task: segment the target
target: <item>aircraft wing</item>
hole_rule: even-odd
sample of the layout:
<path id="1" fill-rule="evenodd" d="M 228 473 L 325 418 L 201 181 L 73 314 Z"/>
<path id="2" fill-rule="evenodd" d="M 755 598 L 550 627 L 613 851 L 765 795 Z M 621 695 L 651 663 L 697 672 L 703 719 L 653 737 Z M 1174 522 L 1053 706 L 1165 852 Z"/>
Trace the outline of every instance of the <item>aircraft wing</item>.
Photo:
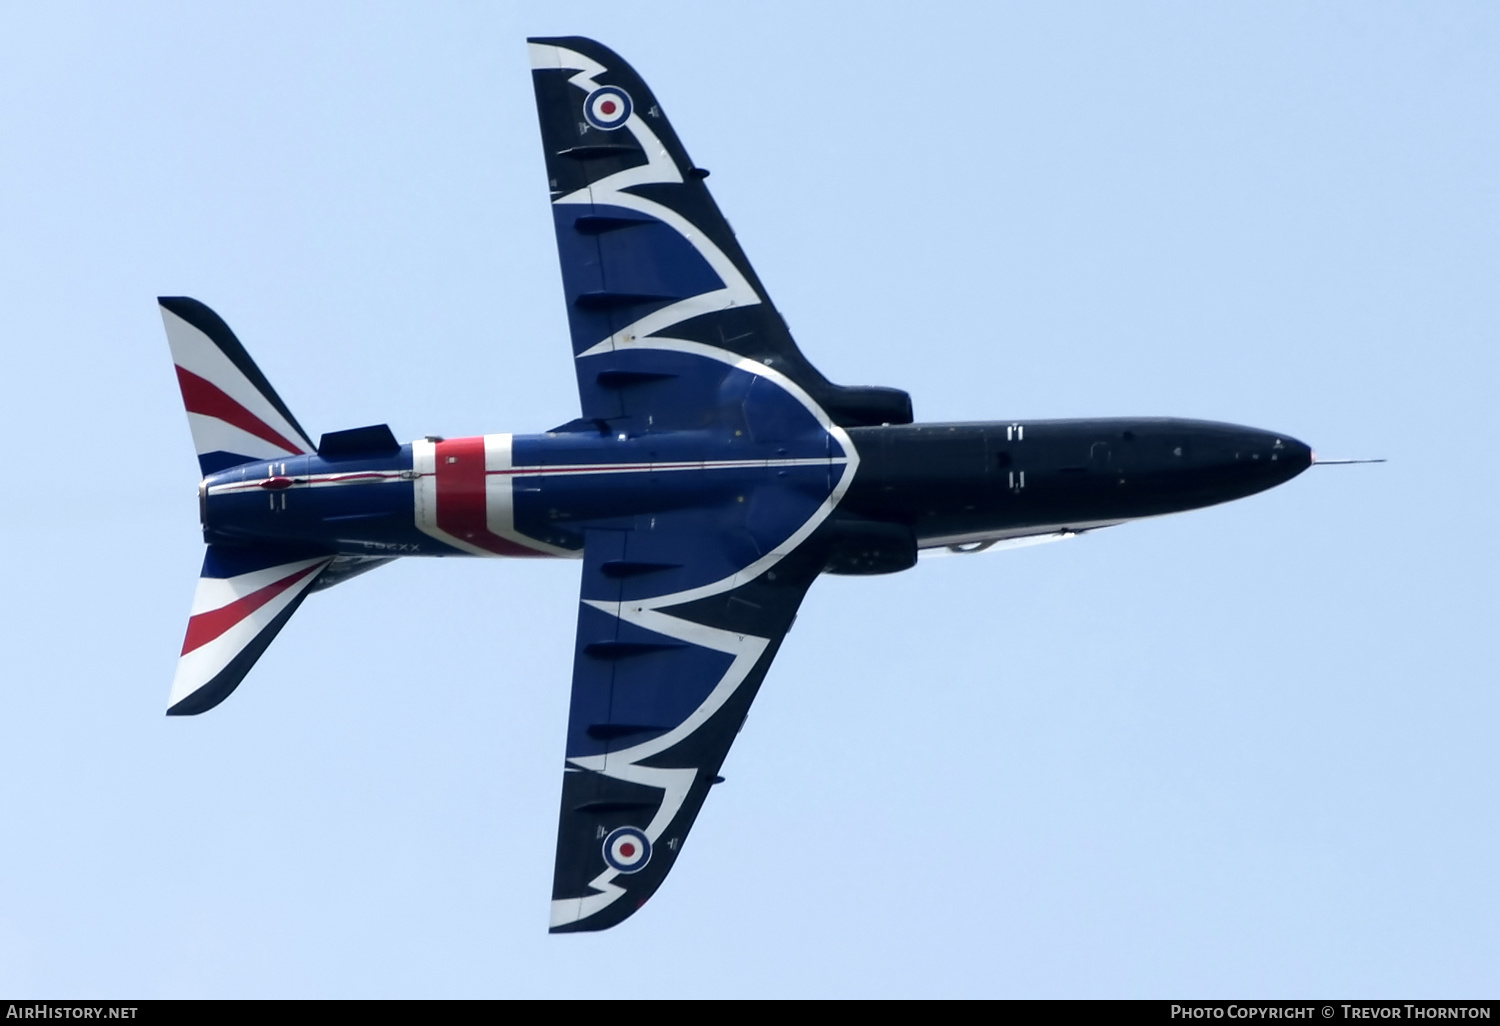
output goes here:
<path id="1" fill-rule="evenodd" d="M 841 387 L 830 383 L 801 355 L 651 91 L 623 59 L 591 39 L 531 39 L 531 58 L 583 417 L 554 432 L 596 432 L 619 441 L 619 457 L 574 473 L 581 487 L 594 472 L 646 473 L 649 499 L 622 484 L 595 519 L 571 523 L 584 539 L 583 571 L 552 909 L 553 931 L 602 930 L 626 918 L 659 886 L 676 857 L 807 588 L 828 563 L 833 514 L 860 462 L 845 427 L 911 421 L 910 399 L 896 389 Z M 514 487 L 528 487 L 518 470 Z"/>
<path id="2" fill-rule="evenodd" d="M 655 891 L 673 865 L 805 593 L 827 560 L 805 544 L 772 567 L 728 590 L 701 588 L 656 598 L 649 580 L 685 556 L 682 534 L 671 525 L 645 518 L 627 529 L 588 531 L 585 549 L 551 917 L 551 932 L 600 930 L 613 926 L 636 911 Z"/>
<path id="3" fill-rule="evenodd" d="M 679 354 L 706 349 L 773 368 L 806 392 L 840 426 L 911 422 L 910 397 L 897 389 L 833 386 L 803 357 L 707 188 L 705 171 L 693 165 L 651 89 L 623 59 L 595 41 L 574 37 L 530 40 L 531 62 L 583 417 L 566 427 L 575 430 L 626 431 L 692 429 L 716 402 L 712 375 L 684 372 Z"/>

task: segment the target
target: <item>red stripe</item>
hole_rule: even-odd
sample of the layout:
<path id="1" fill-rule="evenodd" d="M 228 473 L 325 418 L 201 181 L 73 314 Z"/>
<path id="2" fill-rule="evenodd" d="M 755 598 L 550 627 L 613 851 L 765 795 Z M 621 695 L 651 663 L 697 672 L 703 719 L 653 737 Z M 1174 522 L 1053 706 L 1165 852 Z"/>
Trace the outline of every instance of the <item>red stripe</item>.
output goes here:
<path id="1" fill-rule="evenodd" d="M 179 366 L 176 368 L 182 396 L 188 412 L 217 418 L 254 436 L 282 448 L 289 453 L 304 453 L 304 446 L 290 442 L 250 411 L 209 381 Z"/>
<path id="2" fill-rule="evenodd" d="M 244 620 L 253 613 L 309 575 L 322 569 L 325 564 L 320 562 L 218 608 L 191 617 L 189 623 L 182 651 L 184 655 L 213 641 Z"/>
<path id="3" fill-rule="evenodd" d="M 438 528 L 452 536 L 487 551 L 509 556 L 536 556 L 544 554 L 492 533 L 488 528 L 486 512 L 485 438 L 481 436 L 435 442 L 436 519 Z"/>
<path id="4" fill-rule="evenodd" d="M 334 475 L 316 475 L 309 479 L 310 483 L 343 483 L 349 481 L 399 479 L 400 473 L 365 472 Z"/>
<path id="5" fill-rule="evenodd" d="M 567 464 L 514 467 L 506 470 L 491 471 L 492 474 L 517 476 L 537 476 L 554 473 L 567 474 L 618 472 L 642 472 L 652 470 L 656 465 L 647 463 L 635 464 L 618 464 L 586 465 L 573 465 Z M 685 466 L 698 467 L 705 467 L 713 465 L 708 463 L 693 463 Z M 679 469 L 679 465 L 669 464 L 666 469 Z"/>

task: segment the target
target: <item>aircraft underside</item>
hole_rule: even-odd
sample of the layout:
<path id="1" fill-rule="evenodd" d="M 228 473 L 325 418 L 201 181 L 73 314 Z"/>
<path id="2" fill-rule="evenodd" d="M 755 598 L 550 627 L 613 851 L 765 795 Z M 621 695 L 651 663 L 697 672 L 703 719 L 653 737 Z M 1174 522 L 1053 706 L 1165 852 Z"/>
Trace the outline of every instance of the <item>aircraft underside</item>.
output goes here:
<path id="1" fill-rule="evenodd" d="M 1312 457 L 1304 444 L 1285 436 L 1208 422 L 1156 418 L 889 426 L 850 429 L 855 456 L 790 454 L 780 439 L 747 440 L 732 427 L 719 438 L 703 431 L 638 437 L 567 433 L 424 440 L 395 447 L 388 455 L 351 452 L 328 459 L 316 453 L 242 464 L 204 479 L 205 540 L 222 545 L 278 539 L 349 556 L 487 556 L 579 558 L 589 530 L 638 528 L 638 518 L 656 519 L 657 530 L 741 532 L 747 551 L 771 552 L 814 513 L 851 462 L 858 467 L 829 524 L 885 524 L 908 530 L 918 550 L 1089 529 L 1229 501 L 1272 486 L 1305 469 Z"/>
<path id="2" fill-rule="evenodd" d="M 159 300 L 202 473 L 200 507 L 207 549 L 168 706 L 170 715 L 199 715 L 227 699 L 305 598 L 403 556 L 570 557 L 580 576 L 550 925 L 555 932 L 604 929 L 633 914 L 669 873 L 806 592 L 822 573 L 875 574 L 908 570 L 924 549 L 965 552 L 1054 537 L 1236 499 L 1284 482 L 1311 464 L 1311 450 L 1291 437 L 1222 423 L 1156 418 L 916 424 L 907 393 L 891 387 L 834 385 L 800 351 L 652 92 L 630 66 L 598 42 L 574 38 L 531 40 L 530 52 L 579 397 L 579 416 L 548 432 L 398 442 L 384 424 L 328 433 L 315 445 L 223 320 L 199 301 L 175 296 Z"/>

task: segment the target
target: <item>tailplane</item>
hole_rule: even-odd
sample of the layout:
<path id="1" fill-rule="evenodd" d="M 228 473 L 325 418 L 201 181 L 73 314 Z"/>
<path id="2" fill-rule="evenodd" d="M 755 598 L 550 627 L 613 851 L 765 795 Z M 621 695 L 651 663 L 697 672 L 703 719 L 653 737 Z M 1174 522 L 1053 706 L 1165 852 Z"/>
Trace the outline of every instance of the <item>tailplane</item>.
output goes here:
<path id="1" fill-rule="evenodd" d="M 324 572 L 339 561 L 331 552 L 277 546 L 208 545 L 169 701 L 168 715 L 193 715 L 215 707 L 235 689 L 310 591 L 336 583 L 369 566 L 338 567 L 325 578 Z M 309 453 L 315 450 L 307 435 L 225 322 L 204 304 L 186 297 L 163 297 L 159 302 L 201 471 L 205 476 L 248 462 Z"/>
<path id="2" fill-rule="evenodd" d="M 240 683 L 335 558 L 330 554 L 264 546 L 208 545 L 169 701 L 168 715 L 192 715 L 206 711 L 221 703 Z"/>
<path id="3" fill-rule="evenodd" d="M 225 322 L 206 305 L 187 297 L 162 297 L 159 302 L 202 474 L 206 475 L 246 462 L 309 453 L 315 449 L 304 431 Z"/>

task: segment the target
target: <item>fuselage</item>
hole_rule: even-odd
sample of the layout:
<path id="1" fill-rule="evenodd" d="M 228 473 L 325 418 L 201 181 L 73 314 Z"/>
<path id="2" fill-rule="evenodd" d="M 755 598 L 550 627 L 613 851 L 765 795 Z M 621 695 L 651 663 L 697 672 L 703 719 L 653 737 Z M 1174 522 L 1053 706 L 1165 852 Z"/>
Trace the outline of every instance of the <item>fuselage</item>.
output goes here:
<path id="1" fill-rule="evenodd" d="M 832 517 L 909 528 L 920 548 L 981 545 L 988 541 L 1058 530 L 1080 530 L 1230 501 L 1271 487 L 1299 474 L 1313 459 L 1308 446 L 1287 436 L 1228 424 L 1165 418 L 894 425 L 846 429 L 853 456 L 830 444 L 827 453 L 787 448 L 727 428 L 628 435 L 582 431 L 419 440 L 389 453 L 329 459 L 315 454 L 245 464 L 205 477 L 200 490 L 205 538 L 216 544 L 275 542 L 358 556 L 455 555 L 578 557 L 588 531 L 628 526 L 643 517 L 702 517 L 719 526 L 745 527 L 748 546 L 775 544 L 774 521 L 801 496 L 820 497 L 856 463 Z"/>
<path id="2" fill-rule="evenodd" d="M 1247 496 L 1282 483 L 1311 465 L 1311 449 L 1289 436 L 1229 424 L 1172 418 L 1116 418 L 995 423 L 927 424 L 850 429 L 850 435 L 863 461 L 841 508 L 866 519 L 911 524 L 921 547 L 960 546 L 1054 530 L 1080 530 L 1207 506 Z"/>
<path id="3" fill-rule="evenodd" d="M 914 567 L 922 550 L 982 551 L 1005 542 L 1040 540 L 1240 498 L 1289 480 L 1313 461 L 1307 446 L 1286 436 L 1230 425 L 1178 419 L 1095 419 L 916 425 L 911 396 L 900 388 L 830 382 L 802 353 L 653 93 L 627 63 L 595 41 L 575 37 L 529 40 L 577 400 L 577 418 L 544 434 L 422 439 L 402 446 L 383 423 L 310 436 L 218 313 L 186 296 L 159 300 L 202 479 L 200 494 L 206 549 L 167 709 L 172 716 L 196 716 L 225 701 L 308 596 L 402 556 L 576 557 L 578 599 L 549 928 L 559 932 L 606 929 L 638 910 L 672 867 L 807 593 L 821 574 L 885 574 Z M 712 878 L 718 893 L 743 897 L 743 879 Z M 908 356 L 913 339 L 893 341 Z"/>

